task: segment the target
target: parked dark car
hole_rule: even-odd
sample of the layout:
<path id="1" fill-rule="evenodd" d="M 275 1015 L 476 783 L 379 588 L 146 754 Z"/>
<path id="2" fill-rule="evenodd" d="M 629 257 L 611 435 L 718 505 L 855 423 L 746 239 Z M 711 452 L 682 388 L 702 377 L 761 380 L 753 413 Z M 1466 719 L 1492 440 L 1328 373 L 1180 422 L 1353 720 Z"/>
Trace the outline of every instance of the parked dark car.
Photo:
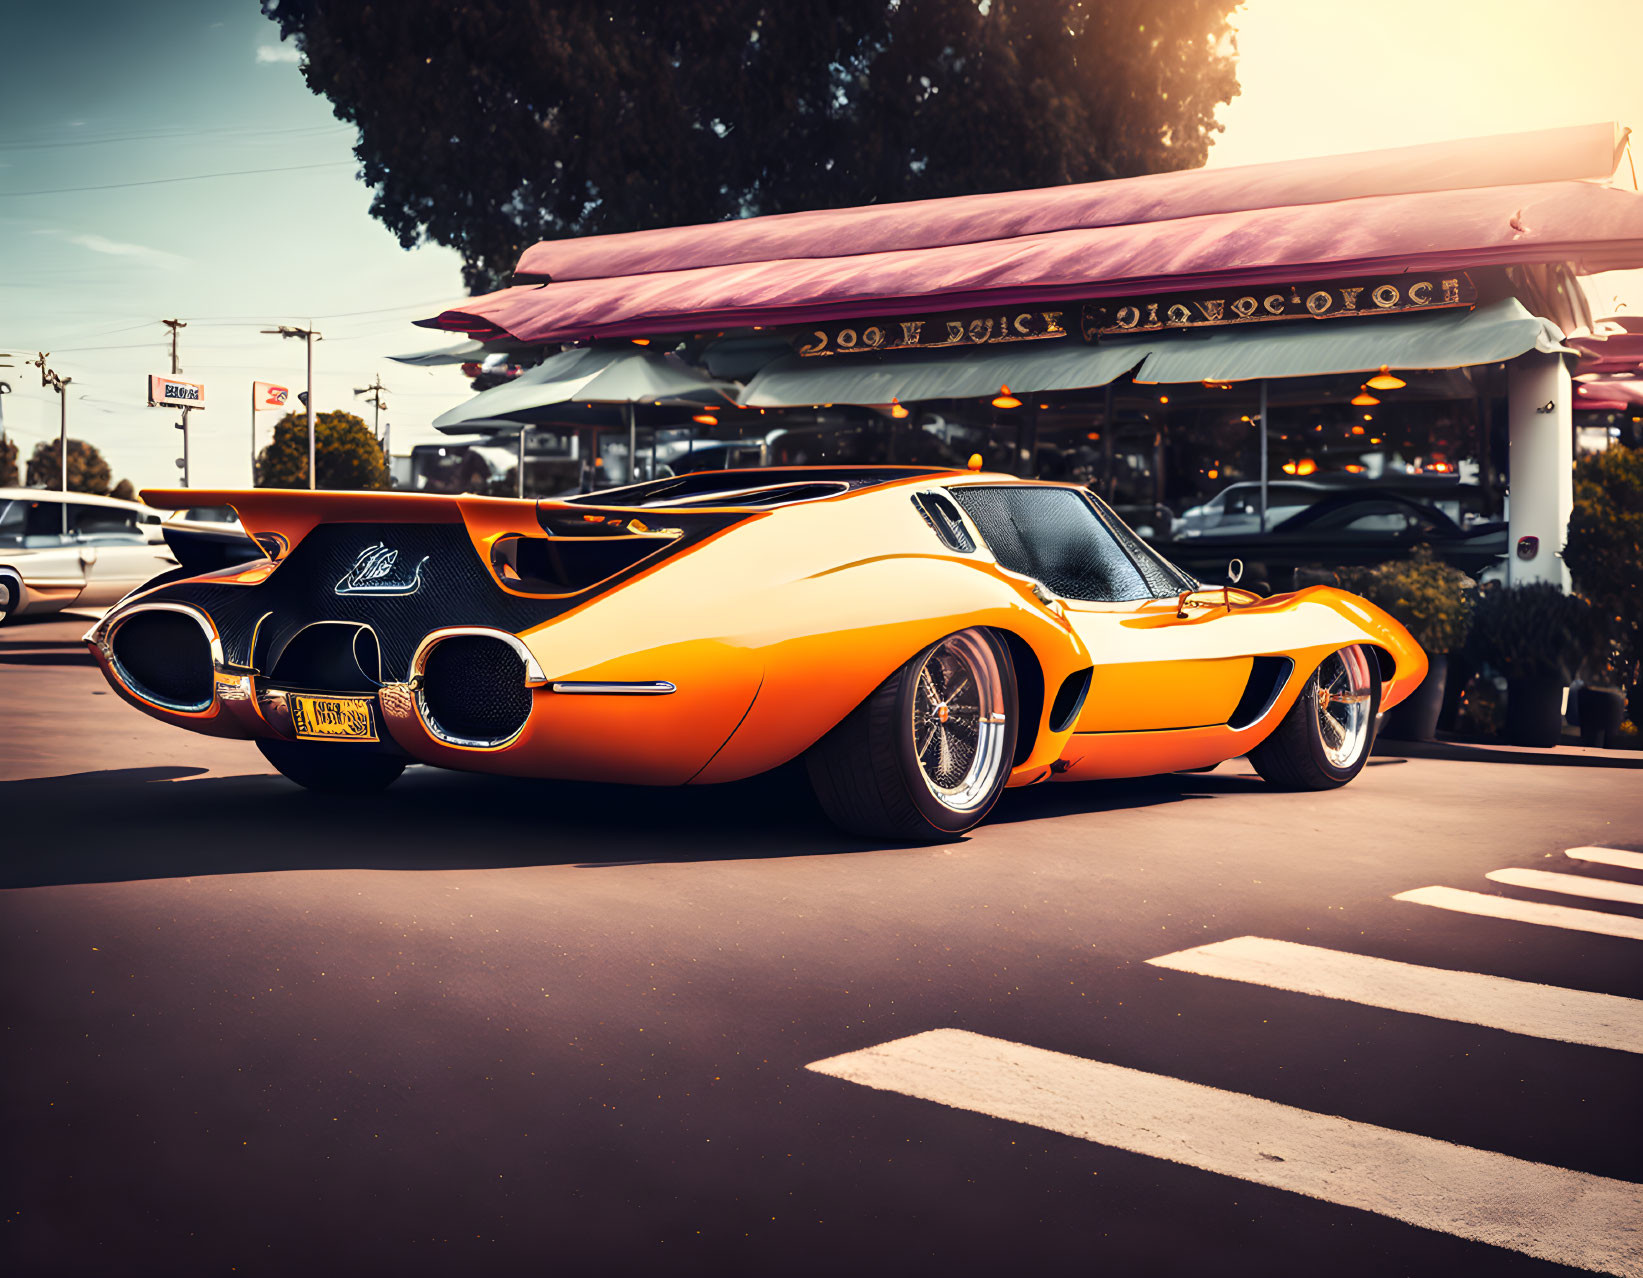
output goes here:
<path id="1" fill-rule="evenodd" d="M 1416 545 L 1428 544 L 1439 558 L 1475 576 L 1502 561 L 1508 549 L 1508 528 L 1504 522 L 1481 523 L 1463 528 L 1436 507 L 1391 493 L 1341 492 L 1318 501 L 1263 534 L 1247 530 L 1155 542 L 1173 561 L 1211 581 L 1222 580 L 1229 559 L 1240 558 L 1252 567 L 1263 565 L 1265 578 L 1276 590 L 1289 589 L 1295 568 L 1314 565 L 1329 568 L 1380 563 L 1408 556 Z"/>

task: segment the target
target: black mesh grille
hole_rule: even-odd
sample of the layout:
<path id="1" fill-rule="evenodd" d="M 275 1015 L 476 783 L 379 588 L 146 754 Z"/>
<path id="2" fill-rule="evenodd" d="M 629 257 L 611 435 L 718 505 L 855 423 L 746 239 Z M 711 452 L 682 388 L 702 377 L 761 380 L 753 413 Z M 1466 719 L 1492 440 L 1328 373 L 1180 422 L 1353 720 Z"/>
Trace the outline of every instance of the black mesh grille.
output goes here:
<path id="1" fill-rule="evenodd" d="M 1022 486 L 1004 487 L 956 487 L 948 490 L 978 527 L 1001 566 L 1039 580 L 1055 594 L 1068 599 L 1092 601 L 1125 601 L 1153 597 L 1139 571 L 1115 541 L 1112 533 L 1081 494 L 1072 489 Z"/>
<path id="2" fill-rule="evenodd" d="M 212 656 L 208 640 L 198 624 L 188 616 L 168 611 L 139 612 L 119 625 L 110 644 L 118 666 L 133 689 L 150 700 L 178 708 L 202 709 L 211 703 L 213 692 Z"/>
<path id="3" fill-rule="evenodd" d="M 519 654 L 505 641 L 485 636 L 456 636 L 438 643 L 426 657 L 421 695 L 427 712 L 445 735 L 473 742 L 498 742 L 513 736 L 525 722 L 531 707 L 531 691 L 524 686 L 525 666 Z"/>

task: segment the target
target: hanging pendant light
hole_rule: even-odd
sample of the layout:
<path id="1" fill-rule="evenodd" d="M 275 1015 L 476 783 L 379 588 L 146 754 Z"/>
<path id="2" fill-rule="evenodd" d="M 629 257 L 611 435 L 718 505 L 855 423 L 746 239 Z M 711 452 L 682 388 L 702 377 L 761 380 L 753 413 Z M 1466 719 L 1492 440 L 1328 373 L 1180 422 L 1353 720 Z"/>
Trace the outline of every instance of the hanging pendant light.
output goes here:
<path id="1" fill-rule="evenodd" d="M 893 397 L 890 406 L 890 415 L 892 418 L 903 419 L 909 416 L 909 410 L 900 404 L 899 399 Z"/>
<path id="2" fill-rule="evenodd" d="M 1349 402 L 1354 406 L 1367 407 L 1378 405 L 1381 401 L 1369 392 L 1366 384 L 1357 396 L 1353 397 Z"/>
<path id="3" fill-rule="evenodd" d="M 1394 390 L 1404 388 L 1407 383 L 1402 379 L 1391 373 L 1388 365 L 1382 365 L 1377 375 L 1373 377 L 1366 383 L 1367 387 L 1377 390 Z"/>
<path id="4" fill-rule="evenodd" d="M 1001 385 L 999 395 L 993 398 L 991 402 L 994 407 L 1002 409 L 1013 409 L 1021 406 L 1021 400 L 1010 393 L 1008 385 Z"/>
<path id="5" fill-rule="evenodd" d="M 718 424 L 718 418 L 713 413 L 704 411 L 693 416 L 692 420 L 697 423 L 708 426 L 714 426 Z"/>

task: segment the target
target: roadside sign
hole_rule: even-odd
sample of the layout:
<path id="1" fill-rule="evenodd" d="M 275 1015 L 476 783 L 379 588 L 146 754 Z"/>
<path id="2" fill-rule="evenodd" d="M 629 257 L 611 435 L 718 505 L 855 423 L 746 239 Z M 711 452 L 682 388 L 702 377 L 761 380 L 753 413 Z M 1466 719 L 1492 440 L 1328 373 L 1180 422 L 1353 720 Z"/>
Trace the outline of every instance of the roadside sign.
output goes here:
<path id="1" fill-rule="evenodd" d="M 290 394 L 288 387 L 270 383 L 253 382 L 253 411 L 286 407 Z"/>
<path id="2" fill-rule="evenodd" d="M 205 405 L 205 388 L 203 384 L 193 383 L 161 375 L 151 375 L 149 379 L 149 406 L 156 406 L 195 409 L 203 409 Z"/>

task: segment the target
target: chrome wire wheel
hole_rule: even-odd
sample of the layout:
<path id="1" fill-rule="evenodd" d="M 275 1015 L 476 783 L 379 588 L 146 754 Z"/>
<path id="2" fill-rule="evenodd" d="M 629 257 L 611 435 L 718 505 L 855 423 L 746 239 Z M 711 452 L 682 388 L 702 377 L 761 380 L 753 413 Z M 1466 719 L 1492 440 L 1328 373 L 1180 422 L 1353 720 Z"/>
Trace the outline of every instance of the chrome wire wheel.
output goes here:
<path id="1" fill-rule="evenodd" d="M 931 796 L 953 812 L 968 812 L 992 800 L 1001 771 L 1008 766 L 1003 686 L 996 654 L 979 634 L 967 631 L 947 638 L 930 650 L 916 674 L 911 708 L 913 748 L 923 782 Z"/>
<path id="2" fill-rule="evenodd" d="M 1372 724 L 1372 681 L 1367 657 L 1360 645 L 1353 645 L 1327 656 L 1314 674 L 1309 691 L 1313 701 L 1319 739 L 1328 762 L 1337 769 L 1351 769 L 1366 750 Z"/>

